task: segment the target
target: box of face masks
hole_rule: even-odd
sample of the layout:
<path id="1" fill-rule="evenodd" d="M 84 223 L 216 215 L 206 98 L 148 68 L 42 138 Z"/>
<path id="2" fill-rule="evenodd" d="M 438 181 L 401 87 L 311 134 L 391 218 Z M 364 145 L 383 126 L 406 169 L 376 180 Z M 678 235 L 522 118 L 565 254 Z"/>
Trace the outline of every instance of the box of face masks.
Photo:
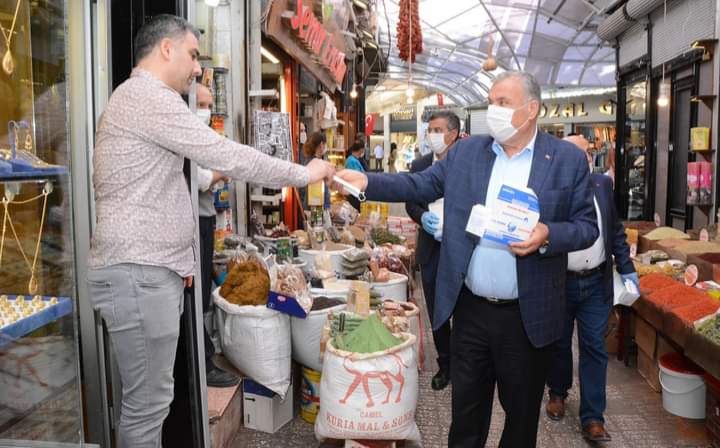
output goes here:
<path id="1" fill-rule="evenodd" d="M 485 239 L 506 245 L 515 242 L 527 241 L 539 220 L 540 213 L 538 199 L 534 192 L 528 189 L 502 185 L 493 209 L 486 207 L 480 204 L 474 206 L 466 230 L 470 233 Z"/>

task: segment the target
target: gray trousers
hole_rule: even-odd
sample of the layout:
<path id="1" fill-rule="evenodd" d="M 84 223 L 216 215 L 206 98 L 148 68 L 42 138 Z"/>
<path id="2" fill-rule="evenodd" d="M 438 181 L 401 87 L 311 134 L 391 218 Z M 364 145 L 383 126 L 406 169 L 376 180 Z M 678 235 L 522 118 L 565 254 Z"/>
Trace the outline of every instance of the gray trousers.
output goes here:
<path id="1" fill-rule="evenodd" d="M 174 386 L 173 370 L 179 334 L 180 315 L 182 314 L 184 283 L 178 274 L 166 268 L 153 266 L 132 264 L 120 264 L 108 267 L 88 270 L 87 279 L 94 309 L 99 312 L 106 324 L 110 336 L 112 348 L 120 373 L 122 385 L 122 397 L 121 414 L 117 437 L 119 448 L 161 448 L 162 425 L 169 412 Z"/>

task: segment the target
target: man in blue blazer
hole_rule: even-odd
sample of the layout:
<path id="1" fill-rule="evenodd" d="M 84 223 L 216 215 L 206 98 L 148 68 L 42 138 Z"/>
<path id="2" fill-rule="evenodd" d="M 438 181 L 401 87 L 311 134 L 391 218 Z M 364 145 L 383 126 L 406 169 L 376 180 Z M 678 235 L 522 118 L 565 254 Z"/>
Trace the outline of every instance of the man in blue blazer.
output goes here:
<path id="1" fill-rule="evenodd" d="M 418 174 L 366 174 L 345 170 L 337 175 L 365 193 L 368 199 L 391 202 L 411 201 L 429 203 L 444 196 L 444 224 L 436 291 L 433 325 L 437 329 L 453 315 L 451 347 L 452 419 L 448 444 L 452 447 L 483 447 L 488 436 L 495 386 L 506 415 L 505 426 L 500 443 L 502 447 L 535 447 L 542 398 L 551 356 L 550 345 L 561 337 L 563 326 L 567 253 L 589 247 L 598 237 L 586 159 L 573 145 L 538 131 L 537 120 L 541 103 L 540 87 L 532 75 L 522 72 L 505 72 L 497 77 L 489 93 L 488 124 L 492 136 L 476 136 L 457 142 L 446 158 Z M 503 184 L 532 188 L 539 198 L 540 221 L 527 240 L 507 246 L 475 238 L 465 231 L 473 206 L 480 203 L 492 208 Z"/>
<path id="2" fill-rule="evenodd" d="M 417 264 L 420 266 L 424 297 L 431 323 L 433 319 L 435 298 L 435 288 L 442 235 L 442 230 L 438 228 L 440 223 L 439 216 L 429 210 L 429 203 L 406 202 L 406 213 L 423 229 L 418 233 L 415 257 Z M 459 137 L 460 123 L 459 117 L 451 111 L 442 110 L 434 113 L 429 117 L 427 138 L 431 152 L 424 156 L 413 161 L 410 169 L 411 173 L 423 171 L 434 163 L 445 158 Z M 438 355 L 437 359 L 439 370 L 432 379 L 431 386 L 433 390 L 443 390 L 450 382 L 450 353 L 451 325 L 448 319 L 443 325 L 433 331 L 433 339 Z"/>
<path id="3" fill-rule="evenodd" d="M 577 320 L 579 346 L 580 420 L 583 437 L 593 442 L 612 440 L 604 426 L 603 414 L 606 407 L 606 377 L 608 358 L 605 342 L 609 314 L 613 305 L 613 256 L 618 271 L 624 280 L 630 280 L 639 288 L 639 281 L 632 262 L 623 226 L 618 217 L 613 198 L 613 187 L 611 177 L 599 174 L 591 174 L 590 180 L 598 221 L 599 235 L 592 247 L 568 254 L 568 277 L 566 283 L 566 305 L 564 331 L 562 338 L 555 344 L 555 352 L 548 380 L 550 398 L 546 406 L 546 412 L 552 420 L 561 420 L 565 414 L 565 403 L 573 378 L 572 341 L 573 331 Z M 588 151 L 589 143 L 583 136 L 573 135 L 565 139 L 580 148 L 586 156 L 592 171 L 592 156 Z"/>

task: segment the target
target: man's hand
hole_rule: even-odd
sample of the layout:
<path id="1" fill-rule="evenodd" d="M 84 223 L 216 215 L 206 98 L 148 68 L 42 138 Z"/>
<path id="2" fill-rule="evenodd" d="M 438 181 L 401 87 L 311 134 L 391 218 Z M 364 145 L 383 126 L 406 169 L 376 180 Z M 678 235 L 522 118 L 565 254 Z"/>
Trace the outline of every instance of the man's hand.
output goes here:
<path id="1" fill-rule="evenodd" d="M 533 253 L 548 240 L 549 232 L 549 228 L 543 223 L 539 222 L 533 230 L 530 236 L 527 240 L 522 242 L 510 243 L 509 246 L 513 253 L 518 256 L 525 256 Z"/>
<path id="2" fill-rule="evenodd" d="M 367 187 L 368 181 L 367 176 L 363 173 L 358 171 L 345 169 L 335 173 L 338 177 L 348 182 L 359 189 L 363 193 Z M 341 192 L 345 192 L 342 186 L 337 183 L 333 184 L 333 188 Z"/>
<path id="3" fill-rule="evenodd" d="M 307 167 L 310 173 L 309 184 L 313 184 L 317 182 L 322 181 L 331 182 L 332 178 L 335 174 L 335 167 L 331 163 L 324 161 L 320 159 L 315 158 L 308 163 Z"/>
<path id="4" fill-rule="evenodd" d="M 639 278 L 637 274 L 638 273 L 633 272 L 632 273 L 626 274 L 621 274 L 622 279 L 624 284 L 626 280 L 630 280 L 635 286 L 638 292 L 640 291 Z"/>
<path id="5" fill-rule="evenodd" d="M 184 284 L 186 288 L 191 288 L 193 284 L 193 275 L 184 278 Z"/>
<path id="6" fill-rule="evenodd" d="M 425 211 L 421 216 L 421 220 L 422 228 L 429 234 L 434 236 L 438 229 L 438 226 L 440 222 L 439 217 L 434 213 L 429 211 Z"/>
<path id="7" fill-rule="evenodd" d="M 225 182 L 225 183 L 229 183 L 230 178 L 221 173 L 213 170 L 212 172 L 213 174 L 211 185 L 211 186 L 216 184 L 221 180 Z"/>

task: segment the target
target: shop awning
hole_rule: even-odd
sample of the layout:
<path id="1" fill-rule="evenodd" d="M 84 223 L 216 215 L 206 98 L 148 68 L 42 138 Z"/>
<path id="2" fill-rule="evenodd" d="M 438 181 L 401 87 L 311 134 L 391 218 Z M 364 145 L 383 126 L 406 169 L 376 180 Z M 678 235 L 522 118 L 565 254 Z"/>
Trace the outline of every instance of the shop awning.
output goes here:
<path id="1" fill-rule="evenodd" d="M 615 84 L 615 50 L 597 37 L 597 28 L 616 4 L 616 0 L 420 0 L 419 9 L 424 48 L 412 68 L 412 83 L 430 92 L 440 92 L 462 105 L 474 104 L 484 100 L 495 76 L 505 70 L 525 70 L 533 73 L 543 85 L 559 87 L 568 86 L 611 86 Z M 387 54 L 389 48 L 387 73 L 382 74 L 381 82 L 388 80 L 407 83 L 410 77 L 407 63 L 399 58 L 396 29 L 398 20 L 400 0 L 377 0 L 380 45 Z M 487 72 L 481 68 L 487 59 L 491 40 L 493 53 L 499 67 L 495 71 Z"/>

